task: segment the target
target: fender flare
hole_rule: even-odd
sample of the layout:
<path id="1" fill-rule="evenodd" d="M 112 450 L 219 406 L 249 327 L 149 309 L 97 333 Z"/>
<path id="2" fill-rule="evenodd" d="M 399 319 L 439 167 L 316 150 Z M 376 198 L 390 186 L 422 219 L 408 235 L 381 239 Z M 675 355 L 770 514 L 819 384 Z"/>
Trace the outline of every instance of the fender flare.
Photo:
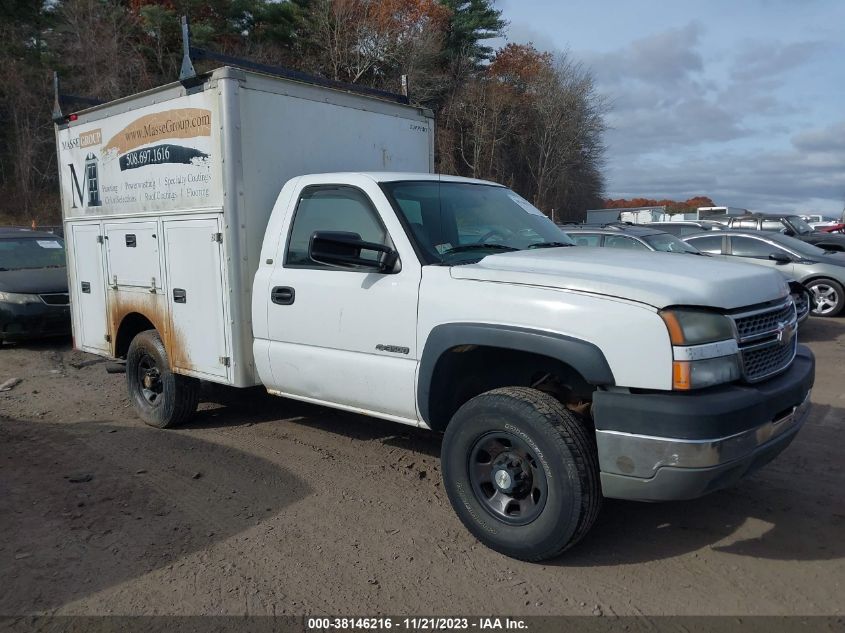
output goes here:
<path id="1" fill-rule="evenodd" d="M 417 399 L 419 411 L 423 421 L 430 425 L 430 410 L 429 403 L 434 372 L 441 357 L 449 350 L 457 346 L 472 345 L 502 348 L 532 353 L 556 359 L 572 367 L 590 384 L 598 386 L 615 386 L 615 379 L 603 352 L 595 344 L 575 338 L 552 332 L 505 325 L 478 323 L 447 323 L 434 327 L 427 338 L 420 361 L 417 384 Z"/>

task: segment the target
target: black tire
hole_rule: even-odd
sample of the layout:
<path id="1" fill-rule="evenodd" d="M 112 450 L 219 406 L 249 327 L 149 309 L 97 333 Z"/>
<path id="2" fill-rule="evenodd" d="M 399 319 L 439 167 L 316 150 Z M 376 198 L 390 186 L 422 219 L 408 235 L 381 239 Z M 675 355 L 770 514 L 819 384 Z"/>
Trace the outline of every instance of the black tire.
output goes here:
<path id="1" fill-rule="evenodd" d="M 838 316 L 842 311 L 845 306 L 845 290 L 839 282 L 831 279 L 824 278 L 822 279 L 815 279 L 805 284 L 811 295 L 811 314 L 815 316 L 832 317 Z"/>
<path id="2" fill-rule="evenodd" d="M 136 335 L 129 347 L 126 364 L 126 378 L 129 398 L 141 419 L 149 425 L 159 428 L 173 427 L 186 421 L 197 409 L 200 392 L 200 383 L 198 379 L 173 373 L 170 368 L 166 350 L 156 330 L 147 330 Z"/>
<path id="3" fill-rule="evenodd" d="M 530 561 L 538 561 L 555 557 L 578 542 L 594 523 L 602 503 L 598 462 L 594 438 L 589 424 L 550 395 L 534 389 L 522 387 L 509 387 L 489 391 L 470 400 L 457 411 L 446 430 L 441 451 L 441 466 L 445 488 L 455 511 L 468 530 L 485 545 L 510 557 Z M 524 481 L 523 490 L 504 492 L 501 485 L 515 480 Z M 512 447 L 499 453 L 485 451 L 500 442 L 505 447 L 509 440 Z M 491 482 L 483 481 L 486 475 L 477 472 L 488 468 L 488 461 L 494 473 Z M 516 474 L 498 479 L 501 470 Z M 515 454 L 517 467 L 513 470 L 514 461 L 509 461 L 511 453 Z M 538 479 L 545 476 L 545 489 Z"/>

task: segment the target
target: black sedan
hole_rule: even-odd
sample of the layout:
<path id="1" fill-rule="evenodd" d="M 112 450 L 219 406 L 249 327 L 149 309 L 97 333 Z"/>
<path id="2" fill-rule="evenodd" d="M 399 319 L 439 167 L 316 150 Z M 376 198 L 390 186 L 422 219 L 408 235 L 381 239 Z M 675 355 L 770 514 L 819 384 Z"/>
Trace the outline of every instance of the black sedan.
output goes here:
<path id="1" fill-rule="evenodd" d="M 56 234 L 16 229 L 0 228 L 0 343 L 45 337 L 70 335 L 71 325 L 64 243 Z"/>
<path id="2" fill-rule="evenodd" d="M 845 251 L 845 235 L 825 232 L 816 230 L 798 215 L 790 214 L 748 214 L 748 215 L 729 217 L 728 224 L 729 228 L 747 231 L 752 230 L 780 233 L 819 247 L 828 251 Z"/>

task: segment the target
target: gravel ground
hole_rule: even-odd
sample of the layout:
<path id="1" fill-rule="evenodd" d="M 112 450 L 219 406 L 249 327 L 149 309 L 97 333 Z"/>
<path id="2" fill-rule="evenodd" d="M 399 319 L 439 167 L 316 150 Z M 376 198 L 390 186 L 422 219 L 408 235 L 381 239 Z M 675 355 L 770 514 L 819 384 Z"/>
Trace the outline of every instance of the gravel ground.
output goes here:
<path id="1" fill-rule="evenodd" d="M 211 392 L 194 422 L 180 430 L 162 431 L 143 426 L 127 403 L 122 375 L 109 375 L 98 358 L 71 350 L 67 341 L 0 348 L 0 383 L 15 376 L 23 381 L 0 397 L 0 614 L 513 614 L 647 615 L 760 614 L 842 615 L 845 610 L 845 472 L 843 468 L 845 320 L 810 320 L 800 334 L 818 356 L 813 415 L 792 446 L 778 459 L 734 488 L 694 501 L 659 504 L 607 501 L 595 528 L 579 546 L 551 564 L 527 564 L 507 559 L 479 545 L 460 525 L 439 482 L 439 436 L 402 426 L 268 396 L 260 390 Z"/>

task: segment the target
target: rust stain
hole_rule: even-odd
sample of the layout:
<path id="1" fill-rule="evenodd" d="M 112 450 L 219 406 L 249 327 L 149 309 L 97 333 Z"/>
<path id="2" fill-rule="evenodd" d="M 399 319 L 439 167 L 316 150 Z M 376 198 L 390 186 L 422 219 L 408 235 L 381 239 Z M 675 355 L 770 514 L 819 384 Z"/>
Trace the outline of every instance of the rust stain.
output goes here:
<path id="1" fill-rule="evenodd" d="M 134 313 L 142 315 L 152 323 L 161 338 L 168 356 L 170 366 L 176 373 L 192 369 L 188 352 L 179 333 L 173 326 L 168 316 L 166 300 L 166 295 L 160 292 L 156 293 L 109 289 L 108 293 L 109 309 L 109 333 L 111 338 L 110 349 L 112 355 L 116 356 L 117 334 L 121 325 L 126 317 Z"/>

